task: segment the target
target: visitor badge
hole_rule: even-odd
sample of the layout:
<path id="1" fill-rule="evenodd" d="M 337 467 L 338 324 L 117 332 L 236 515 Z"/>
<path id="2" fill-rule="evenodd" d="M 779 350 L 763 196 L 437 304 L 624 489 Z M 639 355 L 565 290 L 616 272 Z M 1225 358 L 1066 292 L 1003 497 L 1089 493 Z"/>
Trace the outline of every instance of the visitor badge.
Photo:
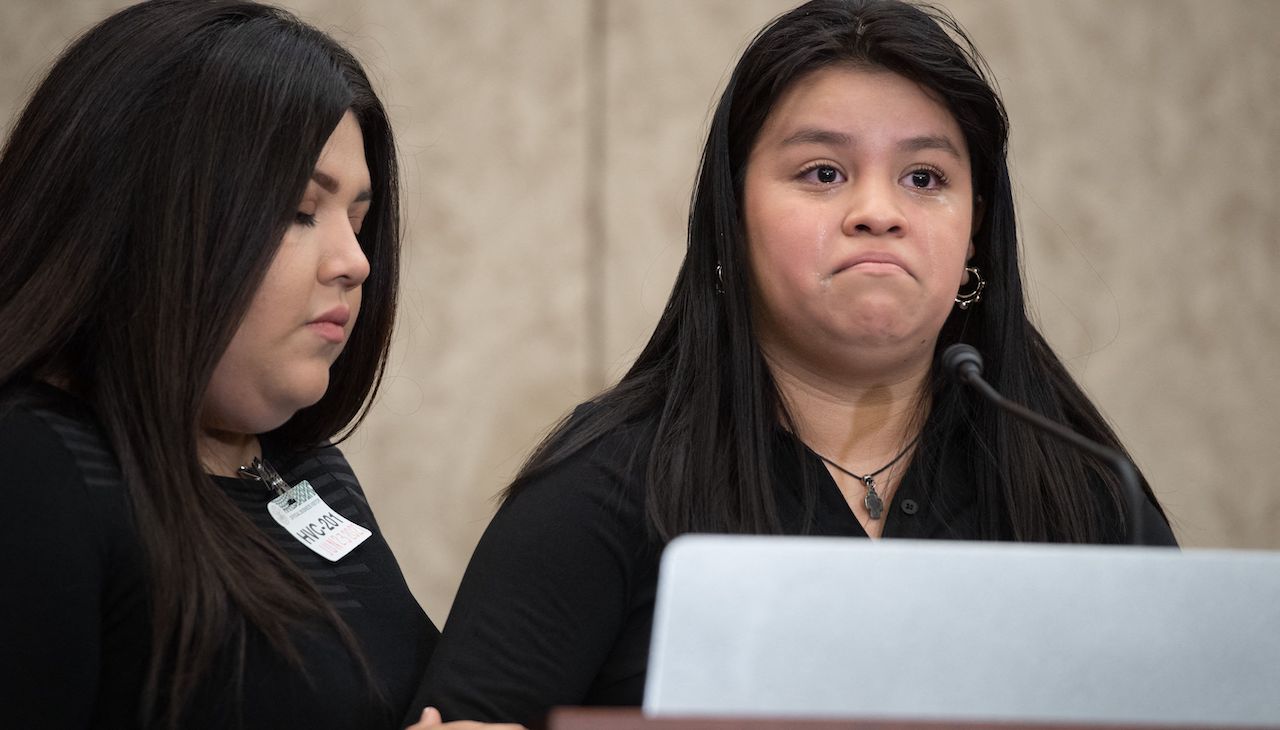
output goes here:
<path id="1" fill-rule="evenodd" d="M 319 555 L 331 561 L 337 562 L 372 535 L 369 530 L 346 519 L 324 502 L 307 481 L 303 480 L 268 503 L 268 511 L 273 519 L 301 543 Z"/>

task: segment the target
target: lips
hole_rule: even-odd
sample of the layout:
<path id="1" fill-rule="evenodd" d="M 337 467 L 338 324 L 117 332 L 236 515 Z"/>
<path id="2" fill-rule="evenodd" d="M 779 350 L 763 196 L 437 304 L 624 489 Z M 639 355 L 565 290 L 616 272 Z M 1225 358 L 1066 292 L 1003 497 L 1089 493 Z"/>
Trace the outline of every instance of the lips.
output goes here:
<path id="1" fill-rule="evenodd" d="M 345 326 L 350 319 L 350 308 L 344 305 L 338 305 L 325 312 L 307 323 L 306 327 L 310 329 L 329 342 L 339 344 L 345 341 L 346 337 Z"/>
<path id="2" fill-rule="evenodd" d="M 840 262 L 832 275 L 855 269 L 869 273 L 881 272 L 886 273 L 900 271 L 910 273 L 904 261 L 899 257 L 889 252 L 860 252 Z"/>

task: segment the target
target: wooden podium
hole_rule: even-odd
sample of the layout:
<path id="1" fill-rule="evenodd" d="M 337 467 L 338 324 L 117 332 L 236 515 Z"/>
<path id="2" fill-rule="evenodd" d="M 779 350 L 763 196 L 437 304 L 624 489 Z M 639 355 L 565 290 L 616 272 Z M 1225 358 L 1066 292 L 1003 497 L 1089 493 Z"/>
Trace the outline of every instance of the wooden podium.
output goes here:
<path id="1" fill-rule="evenodd" d="M 1125 725 L 951 721 L 921 721 L 854 719 L 734 718 L 727 717 L 705 718 L 646 718 L 638 708 L 554 708 L 548 718 L 546 730 L 873 730 L 1155 730 L 1155 725 Z M 1181 730 L 1210 730 L 1208 726 L 1161 724 L 1159 728 L 1177 728 Z"/>

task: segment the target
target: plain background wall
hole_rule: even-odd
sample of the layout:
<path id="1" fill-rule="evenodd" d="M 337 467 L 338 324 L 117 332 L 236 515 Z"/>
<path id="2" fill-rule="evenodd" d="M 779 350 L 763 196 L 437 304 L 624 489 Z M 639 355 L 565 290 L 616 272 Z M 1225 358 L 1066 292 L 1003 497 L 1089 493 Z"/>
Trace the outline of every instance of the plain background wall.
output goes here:
<path id="1" fill-rule="evenodd" d="M 793 3 L 779 0 L 297 0 L 286 5 L 358 51 L 391 110 L 403 159 L 407 232 L 403 298 L 398 335 L 384 390 L 367 424 L 345 445 L 415 592 L 437 624 L 442 623 L 471 549 L 496 505 L 493 499 L 549 424 L 623 372 L 656 321 L 682 254 L 687 203 L 704 129 L 718 89 L 751 33 Z M 971 32 L 993 69 L 1013 120 L 1012 157 L 1031 303 L 1047 336 L 1116 427 L 1161 498 L 1184 545 L 1280 549 L 1280 366 L 1280 2 L 1272 0 L 954 0 L 945 3 Z M 73 36 L 124 3 L 105 0 L 12 0 L 0 6 L 0 120 L 9 123 L 52 60 Z"/>

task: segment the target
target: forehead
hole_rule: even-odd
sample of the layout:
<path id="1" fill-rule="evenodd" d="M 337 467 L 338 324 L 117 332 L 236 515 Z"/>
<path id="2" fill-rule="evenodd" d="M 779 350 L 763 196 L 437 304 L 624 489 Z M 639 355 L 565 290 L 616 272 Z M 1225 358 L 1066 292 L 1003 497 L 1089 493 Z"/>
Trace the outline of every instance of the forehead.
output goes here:
<path id="1" fill-rule="evenodd" d="M 812 128 L 844 134 L 861 144 L 890 143 L 905 139 L 928 137 L 945 137 L 962 153 L 966 154 L 964 137 L 958 123 L 945 104 L 938 96 L 915 82 L 891 71 L 843 66 L 830 66 L 809 73 L 794 81 L 777 99 L 757 137 L 757 143 L 778 143 L 800 130 Z"/>
<path id="2" fill-rule="evenodd" d="M 370 174 L 365 157 L 363 136 L 360 126 L 353 113 L 348 111 L 331 134 L 317 160 L 315 170 L 319 175 L 336 183 L 337 187 L 368 188 L 370 184 Z"/>

